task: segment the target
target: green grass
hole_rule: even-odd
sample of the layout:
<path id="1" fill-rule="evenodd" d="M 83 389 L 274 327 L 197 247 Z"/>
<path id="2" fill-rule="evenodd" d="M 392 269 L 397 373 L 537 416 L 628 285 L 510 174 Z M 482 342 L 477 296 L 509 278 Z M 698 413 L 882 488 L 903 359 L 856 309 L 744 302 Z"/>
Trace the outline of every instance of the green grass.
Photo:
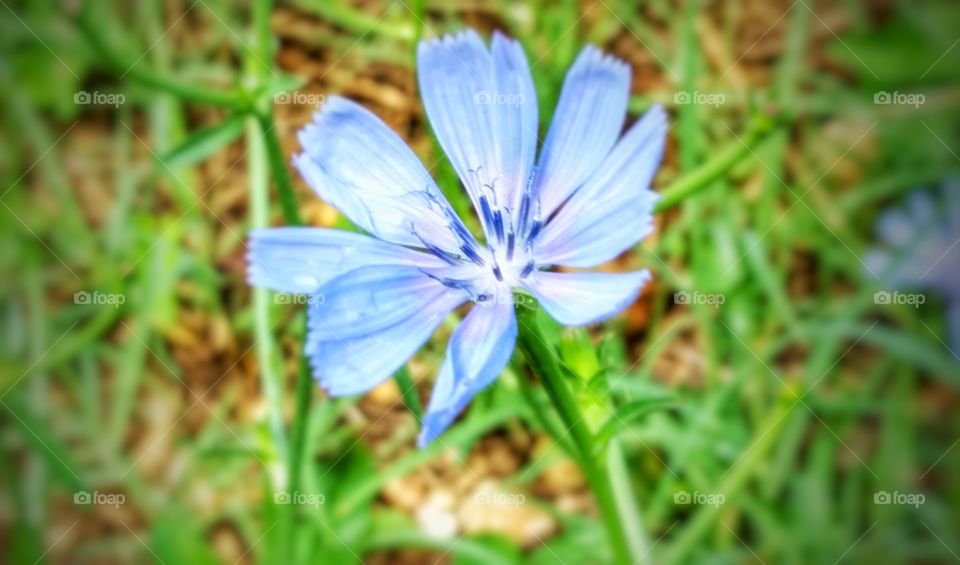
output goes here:
<path id="1" fill-rule="evenodd" d="M 568 378 L 564 387 L 587 423 L 573 438 L 548 406 L 557 393 L 528 378 L 526 355 L 518 353 L 504 374 L 435 445 L 413 451 L 414 418 L 381 445 L 365 441 L 355 399 L 324 399 L 297 353 L 304 331 L 303 308 L 277 304 L 268 291 L 248 289 L 237 264 L 248 227 L 305 223 L 306 193 L 295 188 L 285 139 L 291 124 L 272 106 L 275 93 L 304 88 L 304 79 L 281 69 L 270 1 L 240 7 L 218 0 L 164 4 L 153 0 L 64 10 L 55 2 L 9 3 L 0 12 L 2 103 L 0 306 L 0 418 L 2 429 L 0 528 L 5 562 L 112 559 L 169 563 L 233 561 L 242 556 L 217 553 L 216 534 L 227 529 L 254 562 L 356 562 L 373 552 L 421 548 L 461 563 L 612 562 L 616 553 L 598 516 L 565 512 L 550 500 L 527 496 L 563 525 L 556 534 L 525 553 L 498 535 L 439 540 L 423 534 L 409 516 L 377 501 L 385 485 L 455 451 L 462 458 L 485 437 L 527 427 L 558 442 L 549 457 L 532 458 L 503 482 L 522 491 L 559 458 L 593 461 L 606 474 L 632 560 L 661 563 L 953 562 L 960 553 L 960 425 L 956 409 L 960 361 L 946 346 L 941 300 L 933 295 L 922 308 L 875 305 L 877 283 L 861 264 L 878 212 L 912 190 L 960 173 L 960 84 L 956 76 L 960 19 L 951 3 L 896 4 L 883 20 L 858 1 L 822 9 L 810 3 L 784 3 L 772 35 L 777 54 L 757 64 L 750 49 L 770 24 L 750 23 L 741 4 L 599 2 L 584 15 L 582 2 L 494 2 L 480 17 L 435 1 L 364 11 L 344 2 L 293 2 L 322 52 L 344 86 L 372 65 L 391 64 L 411 76 L 416 39 L 493 20 L 522 41 L 532 62 L 546 127 L 567 65 L 587 40 L 648 62 L 654 89 L 632 92 L 632 116 L 659 100 L 672 114 L 668 163 L 658 176 L 660 230 L 624 262 L 654 271 L 646 323 L 639 327 L 623 316 L 587 333 L 566 333 L 544 318 L 537 322 Z M 437 336 L 396 379 L 410 412 L 423 410 L 411 387 L 433 378 L 446 344 Z M 434 171 L 457 210 L 469 209 L 449 164 L 441 159 Z M 718 48 L 765 73 L 747 83 L 713 59 Z M 123 493 L 123 511 L 73 503 L 77 492 Z M 196 339 L 216 360 L 207 374 L 183 358 L 182 339 Z M 919 108 L 873 104 L 875 91 L 924 93 Z M 239 211 L 221 219 L 212 200 L 238 186 L 247 192 Z M 118 107 L 74 104 L 79 91 L 125 96 Z M 874 503 L 877 492 L 924 494 L 920 506 Z M 317 507 L 274 503 L 281 492 L 324 494 Z M 677 91 L 725 96 L 720 105 L 674 103 Z M 676 305 L 677 291 L 722 296 L 723 304 Z M 124 296 L 117 306 L 74 303 L 80 291 Z M 722 498 L 722 504 L 678 504 L 682 492 Z M 186 338 L 188 313 L 200 313 L 207 326 Z M 713 43 L 706 43 L 703 21 L 714 22 Z M 85 169 L 95 169 L 95 183 L 76 180 Z M 427 164 L 442 155 L 433 141 Z M 589 454 L 590 437 L 605 440 Z"/>

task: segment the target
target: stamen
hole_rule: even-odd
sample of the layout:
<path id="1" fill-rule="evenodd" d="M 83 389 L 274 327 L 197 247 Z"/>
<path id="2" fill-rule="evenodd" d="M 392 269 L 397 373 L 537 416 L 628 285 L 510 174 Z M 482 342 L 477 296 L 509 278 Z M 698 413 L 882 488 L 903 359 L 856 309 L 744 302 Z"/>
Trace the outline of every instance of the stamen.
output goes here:
<path id="1" fill-rule="evenodd" d="M 531 227 L 530 232 L 527 239 L 532 242 L 537 236 L 539 234 L 542 227 L 542 223 L 539 217 L 535 218 Z"/>
<path id="2" fill-rule="evenodd" d="M 489 230 L 493 225 L 493 221 L 491 209 L 488 201 L 485 194 L 479 197 L 479 203 L 480 205 L 482 218 L 484 225 L 488 227 Z"/>
<path id="3" fill-rule="evenodd" d="M 456 265 L 461 261 L 459 256 L 444 250 L 431 243 L 422 237 L 411 222 L 411 231 L 427 249 L 437 257 L 451 265 Z"/>
<path id="4" fill-rule="evenodd" d="M 472 236 L 466 228 L 461 222 L 457 221 L 453 226 L 454 234 L 460 239 L 462 243 L 473 247 L 473 240 Z"/>
<path id="5" fill-rule="evenodd" d="M 492 201 L 494 207 L 499 207 L 499 203 L 497 199 L 497 193 L 495 189 L 495 185 L 496 179 L 489 184 L 483 183 L 482 187 L 489 191 Z"/>
<path id="6" fill-rule="evenodd" d="M 530 274 L 534 270 L 535 264 L 533 260 L 530 260 L 524 267 L 520 274 L 519 273 L 519 278 L 524 278 Z"/>
<path id="7" fill-rule="evenodd" d="M 475 250 L 472 245 L 465 243 L 459 249 L 473 262 L 479 266 L 483 266 L 485 264 L 483 259 Z"/>
<path id="8" fill-rule="evenodd" d="M 443 285 L 450 288 L 462 290 L 472 294 L 472 287 L 469 281 L 445 277 L 441 277 L 433 273 L 426 269 L 420 269 L 420 272 L 429 277 L 437 281 Z"/>
<path id="9" fill-rule="evenodd" d="M 436 246 L 425 241 L 421 237 L 421 240 L 427 248 L 430 251 L 439 258 L 451 265 L 456 265 L 460 263 L 460 257 L 456 255 L 439 248 Z"/>
<path id="10" fill-rule="evenodd" d="M 498 242 L 502 244 L 504 240 L 504 226 L 502 213 L 499 209 L 494 212 L 493 217 L 493 226 L 496 238 Z"/>
<path id="11" fill-rule="evenodd" d="M 525 234 L 528 219 L 531 195 L 529 191 L 525 191 L 521 199 L 518 220 L 517 232 L 521 234 Z"/>

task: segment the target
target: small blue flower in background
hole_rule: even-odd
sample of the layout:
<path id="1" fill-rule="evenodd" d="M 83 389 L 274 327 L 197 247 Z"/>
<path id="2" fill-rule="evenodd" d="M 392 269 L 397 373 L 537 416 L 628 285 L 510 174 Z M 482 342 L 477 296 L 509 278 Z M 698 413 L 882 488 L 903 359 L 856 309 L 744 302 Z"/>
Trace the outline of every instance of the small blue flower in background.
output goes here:
<path id="1" fill-rule="evenodd" d="M 667 128 L 665 111 L 654 106 L 621 137 L 630 86 L 630 68 L 590 45 L 581 52 L 565 78 L 555 116 L 537 159 L 537 99 L 527 60 L 519 43 L 496 33 L 489 48 L 473 30 L 418 45 L 418 78 L 427 117 L 472 201 L 483 229 L 483 244 L 473 237 L 412 151 L 375 115 L 348 99 L 331 96 L 299 136 L 304 152 L 293 159 L 296 167 L 316 193 L 372 236 L 321 228 L 281 227 L 251 232 L 249 283 L 285 292 L 324 296 L 309 302 L 306 350 L 319 383 L 332 395 L 361 394 L 388 378 L 417 351 L 449 313 L 466 302 L 475 304 L 453 334 L 424 419 L 418 442 L 423 447 L 445 430 L 474 395 L 497 378 L 512 354 L 517 334 L 512 289 L 529 290 L 551 316 L 564 325 L 583 325 L 607 319 L 631 303 L 650 276 L 646 270 L 620 274 L 548 271 L 552 266 L 591 268 L 614 258 L 652 232 L 655 194 L 648 189 L 662 158 Z"/>
<path id="2" fill-rule="evenodd" d="M 911 193 L 903 206 L 890 208 L 880 215 L 876 223 L 877 236 L 887 245 L 868 251 L 865 262 L 869 270 L 881 279 L 882 285 L 888 288 L 927 290 L 940 294 L 947 303 L 947 324 L 953 356 L 960 356 L 960 182 L 951 180 L 945 182 L 940 193 L 917 190 Z"/>

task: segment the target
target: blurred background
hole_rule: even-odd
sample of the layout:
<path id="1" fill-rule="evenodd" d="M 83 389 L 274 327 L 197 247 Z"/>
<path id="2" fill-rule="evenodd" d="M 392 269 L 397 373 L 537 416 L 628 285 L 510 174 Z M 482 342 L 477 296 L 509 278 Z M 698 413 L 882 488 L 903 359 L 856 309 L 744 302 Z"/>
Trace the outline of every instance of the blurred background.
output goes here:
<path id="1" fill-rule="evenodd" d="M 960 560 L 960 289 L 960 113 L 960 11 L 954 1 L 693 1 L 259 0 L 0 1 L 0 241 L 0 450 L 0 561 L 11 563 L 357 562 L 384 563 L 607 563 L 613 559 L 591 494 L 546 414 L 545 397 L 519 353 L 495 385 L 479 396 L 446 435 L 424 451 L 414 449 L 418 406 L 427 399 L 456 314 L 398 376 L 361 398 L 327 399 L 302 371 L 303 299 L 250 289 L 244 281 L 246 232 L 253 226 L 300 223 L 351 228 L 336 211 L 316 198 L 288 166 L 297 132 L 329 93 L 345 95 L 370 108 L 411 144 L 460 211 L 471 213 L 454 174 L 433 141 L 417 92 L 413 55 L 417 40 L 473 26 L 486 36 L 497 28 L 522 41 L 533 69 L 545 128 L 566 69 L 582 45 L 593 42 L 632 66 L 631 120 L 658 101 L 671 113 L 668 151 L 654 189 L 682 195 L 657 215 L 657 232 L 609 269 L 649 267 L 655 280 L 628 311 L 602 326 L 574 331 L 552 328 L 565 362 L 590 374 L 583 405 L 624 457 L 616 492 L 635 501 L 640 513 L 627 517 L 645 563 L 950 563 Z"/>

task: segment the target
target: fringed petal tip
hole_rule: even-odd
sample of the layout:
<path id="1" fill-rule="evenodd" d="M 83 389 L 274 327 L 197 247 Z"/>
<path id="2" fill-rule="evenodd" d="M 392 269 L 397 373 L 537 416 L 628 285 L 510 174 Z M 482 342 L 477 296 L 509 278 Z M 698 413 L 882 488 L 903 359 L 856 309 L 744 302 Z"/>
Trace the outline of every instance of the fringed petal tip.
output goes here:
<path id="1" fill-rule="evenodd" d="M 588 70 L 592 72 L 600 71 L 609 72 L 621 78 L 625 78 L 629 80 L 632 70 L 629 64 L 614 55 L 605 52 L 600 48 L 593 44 L 587 44 L 580 52 L 569 72 L 574 72 Z"/>
<path id="2" fill-rule="evenodd" d="M 330 116 L 346 110 L 352 110 L 363 107 L 347 98 L 337 95 L 331 95 L 326 97 L 322 103 L 318 105 L 311 118 L 311 121 L 304 125 L 297 133 L 297 138 L 303 148 L 318 140 L 320 134 Z"/>
<path id="3" fill-rule="evenodd" d="M 476 31 L 470 28 L 467 28 L 457 32 L 445 34 L 435 37 L 422 39 L 417 46 L 417 53 L 418 57 L 422 54 L 439 47 L 443 47 L 448 48 L 457 44 L 464 43 L 478 43 L 483 46 L 483 40 Z"/>
<path id="4" fill-rule="evenodd" d="M 274 251 L 270 245 L 271 236 L 284 228 L 258 228 L 249 230 L 246 247 L 245 260 L 245 273 L 247 284 L 254 287 L 259 287 L 281 292 L 299 292 L 300 288 L 294 288 L 294 284 L 304 281 L 289 281 L 277 278 L 276 273 L 269 265 L 274 262 Z"/>
<path id="5" fill-rule="evenodd" d="M 488 52 L 487 44 L 475 30 L 469 28 L 455 33 L 447 34 L 432 38 L 422 39 L 417 45 L 417 58 L 420 63 L 422 57 L 430 55 L 440 49 L 452 49 L 463 44 L 472 44 L 471 47 L 479 47 Z M 522 45 L 518 40 L 497 29 L 491 35 L 490 45 L 502 44 L 511 50 L 519 51 L 520 56 L 525 57 Z"/>
<path id="6" fill-rule="evenodd" d="M 540 152 L 535 187 L 544 216 L 548 217 L 597 171 L 620 137 L 626 116 L 630 87 L 630 67 L 616 57 L 605 55 L 597 46 L 587 45 L 580 53 L 566 74 L 552 121 Z"/>

